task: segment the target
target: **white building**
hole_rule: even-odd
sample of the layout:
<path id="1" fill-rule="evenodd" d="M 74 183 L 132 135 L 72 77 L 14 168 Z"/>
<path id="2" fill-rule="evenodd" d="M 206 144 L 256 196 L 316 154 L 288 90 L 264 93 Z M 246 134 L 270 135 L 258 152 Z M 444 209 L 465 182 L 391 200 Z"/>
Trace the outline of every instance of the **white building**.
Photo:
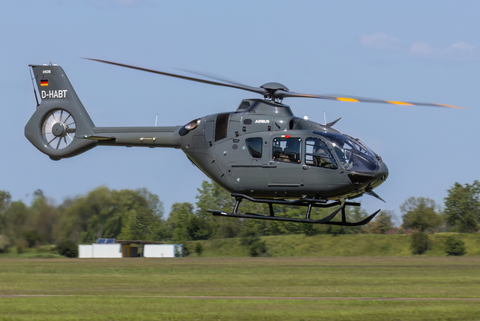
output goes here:
<path id="1" fill-rule="evenodd" d="M 111 258 L 134 257 L 162 258 L 173 257 L 182 257 L 183 248 L 181 244 L 163 244 L 159 242 L 154 242 L 134 240 L 97 239 L 97 242 L 90 245 L 79 245 L 78 252 L 78 258 Z"/>
<path id="2" fill-rule="evenodd" d="M 181 257 L 183 253 L 183 246 L 180 244 L 145 244 L 144 247 L 144 257 L 152 258 L 175 257 Z"/>
<path id="3" fill-rule="evenodd" d="M 111 244 L 99 244 L 95 243 L 90 245 L 79 245 L 79 258 L 122 258 L 122 251 L 121 244 L 117 243 Z"/>

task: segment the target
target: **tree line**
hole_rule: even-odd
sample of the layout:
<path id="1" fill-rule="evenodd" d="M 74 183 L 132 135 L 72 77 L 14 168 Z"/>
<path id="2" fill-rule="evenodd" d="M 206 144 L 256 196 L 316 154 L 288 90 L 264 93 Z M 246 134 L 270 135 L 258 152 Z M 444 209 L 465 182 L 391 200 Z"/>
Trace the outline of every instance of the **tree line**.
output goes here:
<path id="1" fill-rule="evenodd" d="M 112 238 L 128 240 L 148 240 L 181 243 L 185 241 L 240 237 L 241 244 L 249 247 L 253 255 L 260 255 L 266 251 L 264 243 L 260 240 L 260 236 L 290 234 L 304 234 L 309 236 L 319 234 L 345 234 L 368 233 L 382 234 L 395 232 L 402 233 L 408 232 L 429 233 L 440 231 L 454 231 L 464 233 L 470 233 L 479 231 L 480 209 L 480 181 L 463 185 L 456 183 L 448 190 L 448 194 L 442 207 L 430 199 L 422 197 L 410 197 L 400 207 L 402 225 L 394 230 L 395 213 L 391 211 L 381 211 L 372 223 L 359 227 L 348 227 L 325 225 L 301 224 L 262 220 L 245 220 L 212 216 L 207 210 L 213 209 L 231 212 L 235 201 L 230 194 L 213 182 L 203 181 L 197 195 L 195 204 L 187 202 L 173 204 L 169 215 L 165 219 L 163 205 L 159 197 L 145 189 L 130 190 L 132 189 L 115 190 L 104 187 L 100 187 L 84 195 L 66 199 L 58 206 L 40 190 L 35 191 L 33 203 L 26 205 L 22 200 L 12 201 L 9 191 L 0 191 L 0 252 L 5 252 L 14 247 L 20 249 L 46 244 L 58 244 L 63 241 L 68 240 L 76 244 L 86 244 L 94 242 L 99 238 Z M 306 208 L 293 206 L 274 206 L 276 216 L 304 218 Z M 239 212 L 248 213 L 269 214 L 268 205 L 245 201 L 240 204 Z M 357 206 L 346 210 L 347 220 L 358 221 L 368 216 L 366 211 Z M 330 213 L 332 209 L 315 208 L 310 216 L 314 219 L 318 219 Z"/>

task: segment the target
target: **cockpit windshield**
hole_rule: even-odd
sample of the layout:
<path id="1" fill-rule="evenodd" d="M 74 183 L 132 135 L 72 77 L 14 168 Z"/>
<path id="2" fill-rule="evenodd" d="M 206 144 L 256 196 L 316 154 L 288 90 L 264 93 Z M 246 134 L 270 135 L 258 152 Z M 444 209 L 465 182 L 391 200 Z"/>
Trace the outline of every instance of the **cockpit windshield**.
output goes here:
<path id="1" fill-rule="evenodd" d="M 379 165 L 374 153 L 367 147 L 359 141 L 347 135 L 328 133 L 316 132 L 314 133 L 325 137 L 330 142 L 337 156 L 345 169 L 358 172 L 375 172 L 379 169 Z"/>

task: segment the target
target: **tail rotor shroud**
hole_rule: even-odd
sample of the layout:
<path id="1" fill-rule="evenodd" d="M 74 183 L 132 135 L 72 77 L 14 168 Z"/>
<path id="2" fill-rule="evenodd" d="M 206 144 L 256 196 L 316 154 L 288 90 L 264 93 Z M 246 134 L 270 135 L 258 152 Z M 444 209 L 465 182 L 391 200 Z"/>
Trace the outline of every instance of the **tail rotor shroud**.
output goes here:
<path id="1" fill-rule="evenodd" d="M 75 135 L 76 129 L 76 125 L 74 117 L 67 111 L 62 109 L 54 109 L 47 114 L 44 121 L 42 128 L 42 134 L 45 144 L 50 148 L 58 150 L 63 149 L 67 147 L 73 142 Z"/>

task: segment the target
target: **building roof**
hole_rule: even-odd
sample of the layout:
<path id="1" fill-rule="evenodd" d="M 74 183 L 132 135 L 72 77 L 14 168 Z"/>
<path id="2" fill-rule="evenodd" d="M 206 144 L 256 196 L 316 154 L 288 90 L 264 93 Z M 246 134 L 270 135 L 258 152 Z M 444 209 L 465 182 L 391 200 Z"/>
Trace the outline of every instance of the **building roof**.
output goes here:
<path id="1" fill-rule="evenodd" d="M 114 242 L 124 244 L 163 244 L 165 243 L 152 241 L 134 240 L 117 240 Z"/>

